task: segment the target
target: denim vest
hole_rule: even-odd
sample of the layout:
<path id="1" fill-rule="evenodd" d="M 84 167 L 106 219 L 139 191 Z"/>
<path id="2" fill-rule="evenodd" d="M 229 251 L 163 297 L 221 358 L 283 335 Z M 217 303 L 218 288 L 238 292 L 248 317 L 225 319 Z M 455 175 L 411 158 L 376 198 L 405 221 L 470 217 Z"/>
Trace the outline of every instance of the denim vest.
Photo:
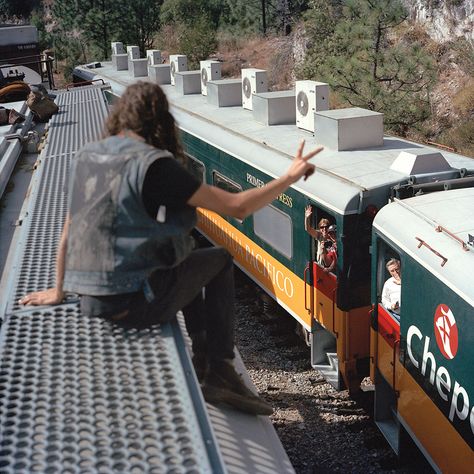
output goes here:
<path id="1" fill-rule="evenodd" d="M 172 268 L 184 260 L 192 250 L 193 241 L 189 234 L 196 221 L 195 209 L 187 206 L 180 209 L 159 208 L 158 221 L 150 217 L 145 208 L 142 199 L 142 188 L 147 170 L 156 159 L 173 156 L 169 152 L 157 149 L 140 141 L 124 137 L 112 136 L 98 142 L 89 144 L 77 153 L 72 164 L 69 203 L 70 223 L 68 237 L 64 289 L 86 295 L 109 295 L 135 292 L 141 289 L 148 275 L 156 269 Z"/>

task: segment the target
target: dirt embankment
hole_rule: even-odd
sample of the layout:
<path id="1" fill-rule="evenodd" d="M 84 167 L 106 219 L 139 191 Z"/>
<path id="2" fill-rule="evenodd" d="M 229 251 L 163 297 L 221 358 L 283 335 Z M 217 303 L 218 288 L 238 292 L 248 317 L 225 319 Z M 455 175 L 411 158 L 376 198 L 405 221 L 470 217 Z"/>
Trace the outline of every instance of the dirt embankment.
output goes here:
<path id="1" fill-rule="evenodd" d="M 413 31 L 416 40 L 422 39 L 428 53 L 434 57 L 437 68 L 437 82 L 430 94 L 432 109 L 432 116 L 427 122 L 409 132 L 408 138 L 421 142 L 433 142 L 448 146 L 465 155 L 474 157 L 474 78 L 471 69 L 474 65 L 474 58 L 469 58 L 469 52 L 465 50 L 460 54 L 463 47 L 458 40 L 448 43 L 440 43 L 430 38 L 422 26 L 414 26 Z M 284 90 L 294 87 L 295 75 L 295 68 L 304 58 L 304 38 L 301 28 L 291 35 L 284 37 L 246 38 L 221 38 L 215 57 L 223 62 L 223 77 L 240 77 L 241 68 L 255 67 L 268 70 L 270 90 Z M 340 104 L 332 99 L 332 107 L 346 107 L 348 104 Z M 473 139 L 470 139 L 470 123 L 472 123 Z"/>

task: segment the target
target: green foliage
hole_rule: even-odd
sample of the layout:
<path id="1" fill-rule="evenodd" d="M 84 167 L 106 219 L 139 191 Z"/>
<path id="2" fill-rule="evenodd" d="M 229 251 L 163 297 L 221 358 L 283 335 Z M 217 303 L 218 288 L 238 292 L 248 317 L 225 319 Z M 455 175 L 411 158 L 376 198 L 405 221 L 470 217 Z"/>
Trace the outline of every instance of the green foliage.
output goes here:
<path id="1" fill-rule="evenodd" d="M 30 21 L 32 25 L 36 26 L 38 32 L 39 38 L 39 44 L 40 50 L 48 49 L 51 45 L 51 36 L 46 29 L 46 25 L 45 23 L 44 16 L 40 11 L 35 11 L 31 14 Z"/>
<path id="2" fill-rule="evenodd" d="M 314 0 L 311 9 L 306 16 L 306 30 L 311 43 L 300 76 L 328 82 L 339 98 L 353 106 L 357 106 L 385 113 L 385 124 L 396 133 L 405 134 L 408 129 L 425 120 L 430 115 L 429 98 L 429 91 L 435 80 L 434 63 L 418 43 L 394 42 L 394 32 L 406 19 L 406 14 L 400 2 L 393 0 L 347 0 L 342 3 L 336 1 Z"/>
<path id="3" fill-rule="evenodd" d="M 224 20 L 226 27 L 236 31 L 253 33 L 262 32 L 262 5 L 261 0 L 225 0 L 224 2 L 227 7 L 227 14 Z M 268 13 L 266 12 L 268 24 Z"/>
<path id="4" fill-rule="evenodd" d="M 64 34 L 69 37 L 77 38 L 88 43 L 88 49 L 98 57 L 104 59 L 110 58 L 110 45 L 112 41 L 122 41 L 126 43 L 139 45 L 143 55 L 146 49 L 152 47 L 153 37 L 159 27 L 159 10 L 162 0 L 55 0 L 53 8 L 53 14 Z"/>
<path id="5" fill-rule="evenodd" d="M 125 9 L 122 13 L 129 20 L 121 24 L 121 30 L 120 41 L 129 44 L 138 45 L 143 56 L 145 55 L 147 49 L 151 49 L 153 45 L 153 39 L 160 26 L 160 6 L 162 1 L 152 0 L 134 0 L 126 2 Z"/>
<path id="6" fill-rule="evenodd" d="M 120 12 L 124 5 L 122 0 L 102 0 L 99 2 L 91 0 L 55 0 L 53 8 L 53 15 L 57 20 L 60 29 L 65 36 L 72 38 L 79 38 L 89 43 L 92 50 L 100 54 L 99 58 L 106 59 L 110 54 L 110 43 L 120 30 L 121 24 L 123 17 Z"/>
<path id="7" fill-rule="evenodd" d="M 0 20 L 7 21 L 15 17 L 23 19 L 28 19 L 33 11 L 40 8 L 41 4 L 41 0 L 0 0 Z"/>
<path id="8" fill-rule="evenodd" d="M 226 7 L 225 14 L 222 18 L 222 27 L 235 32 L 256 33 L 261 32 L 289 33 L 291 26 L 307 8 L 308 0 L 223 0 Z M 265 20 L 265 32 L 264 29 L 264 18 Z"/>
<path id="9" fill-rule="evenodd" d="M 223 2 L 219 0 L 165 0 L 161 8 L 161 22 L 164 24 L 184 24 L 189 26 L 193 26 L 203 21 L 203 17 L 211 24 L 213 29 L 216 29 L 219 24 L 221 16 L 225 10 L 225 5 L 223 8 Z"/>
<path id="10" fill-rule="evenodd" d="M 208 58 L 217 49 L 217 42 L 216 33 L 210 20 L 205 16 L 201 16 L 195 20 L 192 26 L 184 24 L 185 23 L 176 25 L 179 30 L 178 35 L 179 53 L 187 56 L 189 69 L 199 69 L 199 61 Z"/>

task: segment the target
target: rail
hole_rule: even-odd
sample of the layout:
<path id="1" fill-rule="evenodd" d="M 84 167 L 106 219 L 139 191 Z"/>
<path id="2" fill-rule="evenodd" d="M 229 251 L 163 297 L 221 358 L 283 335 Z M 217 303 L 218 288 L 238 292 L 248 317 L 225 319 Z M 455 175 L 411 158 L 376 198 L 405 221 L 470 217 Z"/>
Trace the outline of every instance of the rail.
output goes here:
<path id="1" fill-rule="evenodd" d="M 50 89 L 56 89 L 55 85 L 53 71 L 53 64 L 54 58 L 45 54 L 17 57 L 0 60 L 0 68 L 9 67 L 14 68 L 20 66 L 29 67 L 40 74 L 42 82 L 47 81 Z M 8 75 L 4 79 L 8 80 Z"/>

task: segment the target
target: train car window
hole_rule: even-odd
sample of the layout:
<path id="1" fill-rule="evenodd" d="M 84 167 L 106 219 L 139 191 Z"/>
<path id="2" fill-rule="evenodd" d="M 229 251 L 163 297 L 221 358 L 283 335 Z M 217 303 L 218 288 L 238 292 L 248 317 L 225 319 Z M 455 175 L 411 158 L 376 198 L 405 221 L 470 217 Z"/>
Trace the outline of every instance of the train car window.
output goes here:
<path id="1" fill-rule="evenodd" d="M 120 97 L 120 96 L 116 94 L 109 90 L 104 90 L 103 93 L 105 100 L 109 110 L 111 110 Z"/>
<path id="2" fill-rule="evenodd" d="M 309 221 L 309 227 L 313 232 L 317 232 L 318 237 L 314 239 L 312 259 L 321 267 L 330 268 L 331 273 L 336 274 L 337 270 L 338 251 L 337 247 L 338 235 L 338 231 L 335 218 L 331 215 L 320 208 L 316 206 L 311 206 L 312 212 Z"/>
<path id="3" fill-rule="evenodd" d="M 185 155 L 188 159 L 188 171 L 200 181 L 205 183 L 205 165 L 200 161 L 188 154 Z"/>
<path id="4" fill-rule="evenodd" d="M 213 173 L 213 184 L 218 187 L 226 191 L 233 193 L 237 193 L 242 191 L 242 187 L 230 179 L 215 171 Z"/>
<path id="5" fill-rule="evenodd" d="M 377 301 L 399 321 L 402 303 L 401 300 L 402 274 L 401 260 L 398 252 L 384 242 L 379 240 L 377 267 Z"/>
<path id="6" fill-rule="evenodd" d="M 293 243 L 292 222 L 289 216 L 272 205 L 268 205 L 254 213 L 253 219 L 254 227 L 254 231 L 257 236 L 269 244 L 288 259 L 292 258 Z"/>

